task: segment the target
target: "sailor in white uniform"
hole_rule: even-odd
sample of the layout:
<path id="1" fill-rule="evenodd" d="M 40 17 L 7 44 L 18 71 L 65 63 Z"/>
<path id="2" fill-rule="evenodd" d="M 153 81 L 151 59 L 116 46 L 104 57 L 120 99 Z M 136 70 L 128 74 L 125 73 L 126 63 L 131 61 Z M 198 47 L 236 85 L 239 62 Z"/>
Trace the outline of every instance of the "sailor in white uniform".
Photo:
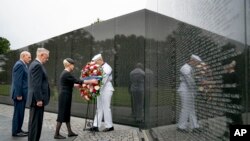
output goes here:
<path id="1" fill-rule="evenodd" d="M 198 124 L 196 115 L 195 110 L 195 96 L 197 92 L 197 89 L 193 74 L 194 74 L 194 67 L 201 63 L 202 60 L 201 60 L 199 56 L 195 55 L 191 55 L 190 60 L 181 67 L 180 72 L 180 85 L 178 89 L 178 92 L 180 96 L 181 100 L 181 111 L 179 119 L 178 126 L 177 130 L 182 131 L 187 131 L 188 125 L 188 120 L 191 124 L 191 127 L 190 127 L 194 132 L 195 130 L 193 129 L 197 129 L 199 128 L 199 124 Z"/>
<path id="2" fill-rule="evenodd" d="M 92 131 L 97 131 L 98 133 L 100 126 L 101 128 L 101 122 L 104 115 L 105 129 L 102 131 L 106 132 L 115 130 L 114 129 L 112 119 L 112 115 L 110 106 L 111 104 L 111 100 L 113 93 L 114 89 L 111 82 L 112 80 L 112 69 L 110 65 L 105 62 L 104 61 L 101 54 L 96 54 L 91 60 L 102 66 L 104 72 L 104 76 L 102 80 L 103 85 L 102 86 L 100 90 L 100 94 L 97 98 L 97 109 L 96 114 L 94 120 L 93 127 L 89 129 Z"/>

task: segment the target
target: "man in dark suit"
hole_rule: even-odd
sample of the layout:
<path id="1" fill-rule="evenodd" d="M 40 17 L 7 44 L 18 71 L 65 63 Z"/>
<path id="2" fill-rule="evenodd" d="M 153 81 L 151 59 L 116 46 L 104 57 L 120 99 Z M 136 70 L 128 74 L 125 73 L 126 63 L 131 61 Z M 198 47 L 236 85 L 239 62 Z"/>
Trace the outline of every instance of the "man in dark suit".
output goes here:
<path id="1" fill-rule="evenodd" d="M 43 120 L 44 110 L 44 106 L 45 106 L 49 103 L 50 95 L 50 90 L 46 71 L 43 65 L 43 64 L 47 62 L 49 57 L 49 52 L 47 49 L 43 48 L 38 48 L 36 54 L 36 59 L 30 64 L 28 76 L 28 92 L 29 96 L 28 103 L 30 107 L 29 126 L 28 141 L 39 141 L 41 134 Z"/>
<path id="2" fill-rule="evenodd" d="M 27 98 L 28 90 L 28 70 L 27 63 L 28 65 L 31 59 L 31 54 L 27 51 L 22 51 L 20 55 L 20 60 L 17 61 L 13 67 L 12 74 L 12 81 L 11 92 L 12 98 L 14 105 L 14 112 L 12 122 L 12 136 L 17 137 L 22 137 L 27 136 L 27 132 L 23 131 L 22 128 L 23 123 L 24 119 L 25 107 Z"/>

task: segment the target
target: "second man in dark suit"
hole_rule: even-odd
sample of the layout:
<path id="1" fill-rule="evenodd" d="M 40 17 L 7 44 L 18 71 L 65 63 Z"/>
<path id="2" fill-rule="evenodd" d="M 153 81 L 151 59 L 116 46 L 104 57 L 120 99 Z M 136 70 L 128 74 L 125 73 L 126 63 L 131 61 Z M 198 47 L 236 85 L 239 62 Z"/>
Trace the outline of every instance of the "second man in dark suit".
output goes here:
<path id="1" fill-rule="evenodd" d="M 29 96 L 28 103 L 30 107 L 29 126 L 28 141 L 39 141 L 41 134 L 42 126 L 43 122 L 44 108 L 49 102 L 50 98 L 50 89 L 46 71 L 43 65 L 44 64 L 48 61 L 49 56 L 49 52 L 47 49 L 43 48 L 38 48 L 36 54 L 36 59 L 30 64 L 28 76 L 28 92 Z"/>

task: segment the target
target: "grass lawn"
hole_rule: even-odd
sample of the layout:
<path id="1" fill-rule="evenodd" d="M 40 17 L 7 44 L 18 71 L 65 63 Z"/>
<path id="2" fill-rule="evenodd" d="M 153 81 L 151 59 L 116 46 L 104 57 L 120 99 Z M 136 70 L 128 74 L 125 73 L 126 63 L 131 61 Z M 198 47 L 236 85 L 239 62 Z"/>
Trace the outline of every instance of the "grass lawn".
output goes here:
<path id="1" fill-rule="evenodd" d="M 10 85 L 2 85 L 1 83 L 0 88 L 0 95 L 7 96 L 11 95 L 10 94 L 10 92 L 11 88 Z"/>
<path id="2" fill-rule="evenodd" d="M 131 97 L 128 91 L 128 88 L 126 87 L 115 87 L 115 90 L 112 97 L 112 105 L 117 106 L 121 106 L 130 107 L 131 105 Z M 150 103 L 153 105 L 172 105 L 175 98 L 174 94 L 170 93 L 166 93 L 163 88 L 162 90 L 164 91 L 158 91 L 158 94 L 152 95 L 150 98 Z M 73 94 L 73 102 L 82 103 L 86 103 L 87 105 L 87 101 L 82 99 L 78 90 L 76 89 L 74 89 Z M 10 94 L 10 85 L 0 85 L 0 95 L 7 96 L 11 95 Z M 57 101 L 58 99 L 58 91 L 56 86 L 51 86 L 51 100 L 53 101 Z"/>
<path id="3" fill-rule="evenodd" d="M 112 105 L 117 106 L 130 106 L 131 104 L 131 98 L 129 93 L 128 92 L 126 87 L 116 87 L 112 97 Z M 88 102 L 84 100 L 83 100 L 80 95 L 79 91 L 76 89 L 74 89 L 73 94 L 73 101 L 77 102 L 86 103 Z"/>

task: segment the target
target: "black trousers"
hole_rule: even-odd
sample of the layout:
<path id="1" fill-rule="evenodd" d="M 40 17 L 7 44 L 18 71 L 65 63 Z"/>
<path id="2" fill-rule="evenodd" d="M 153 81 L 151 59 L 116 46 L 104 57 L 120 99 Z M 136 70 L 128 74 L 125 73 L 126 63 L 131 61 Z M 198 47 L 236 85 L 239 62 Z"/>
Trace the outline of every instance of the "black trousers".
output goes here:
<path id="1" fill-rule="evenodd" d="M 40 107 L 35 106 L 37 105 L 32 104 L 32 106 L 30 108 L 29 125 L 28 141 L 39 141 L 41 134 L 43 121 L 44 111 L 44 106 Z"/>

